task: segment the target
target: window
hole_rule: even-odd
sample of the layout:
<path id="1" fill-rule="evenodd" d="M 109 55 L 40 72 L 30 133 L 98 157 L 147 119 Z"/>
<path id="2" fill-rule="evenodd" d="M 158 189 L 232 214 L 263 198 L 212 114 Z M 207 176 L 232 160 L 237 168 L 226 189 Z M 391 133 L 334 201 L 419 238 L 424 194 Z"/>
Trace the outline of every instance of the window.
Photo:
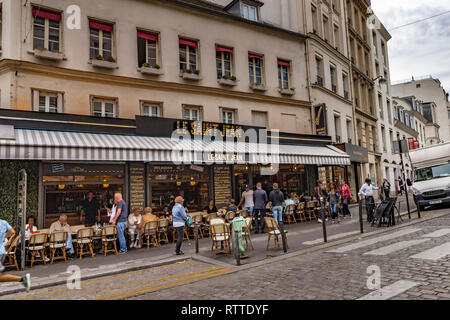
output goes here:
<path id="1" fill-rule="evenodd" d="M 347 134 L 348 142 L 349 143 L 351 144 L 352 142 L 352 120 L 347 118 L 346 121 Z"/>
<path id="2" fill-rule="evenodd" d="M 225 78 L 229 78 L 233 76 L 232 64 L 233 54 L 233 49 L 228 48 L 220 46 L 216 46 L 216 59 L 217 77 L 218 79 Z"/>
<path id="3" fill-rule="evenodd" d="M 322 73 L 323 67 L 323 60 L 321 56 L 316 55 L 315 59 L 316 61 L 316 73 L 317 79 L 316 84 L 320 86 L 323 86 L 323 71 Z"/>
<path id="4" fill-rule="evenodd" d="M 32 12 L 34 17 L 33 24 L 33 49 L 45 49 L 51 51 L 60 52 L 60 28 L 61 14 L 43 10 L 39 8 L 33 8 Z"/>
<path id="5" fill-rule="evenodd" d="M 93 98 L 92 103 L 92 113 L 94 116 L 103 117 L 107 117 L 112 118 L 117 116 L 117 101 L 112 99 Z"/>
<path id="6" fill-rule="evenodd" d="M 290 85 L 289 86 L 290 74 L 290 62 L 285 61 L 281 60 L 278 60 L 278 76 L 279 88 L 282 89 L 289 89 Z"/>
<path id="7" fill-rule="evenodd" d="M 335 140 L 338 144 L 339 143 L 341 142 L 341 119 L 340 115 L 335 114 L 334 117 L 335 136 Z"/>
<path id="8" fill-rule="evenodd" d="M 90 21 L 89 25 L 90 29 L 90 58 L 93 59 L 97 57 L 101 57 L 105 60 L 109 60 L 113 59 L 113 26 L 109 24 L 98 23 L 96 22 Z"/>
<path id="9" fill-rule="evenodd" d="M 326 42 L 330 41 L 329 40 L 329 30 L 328 17 L 324 16 L 323 16 L 323 37 Z"/>
<path id="10" fill-rule="evenodd" d="M 383 147 L 383 151 L 385 152 L 387 151 L 386 142 L 385 128 L 383 125 L 381 128 L 382 141 Z"/>
<path id="11" fill-rule="evenodd" d="M 331 90 L 335 93 L 337 93 L 336 76 L 336 66 L 332 64 L 330 64 L 330 74 Z"/>
<path id="12" fill-rule="evenodd" d="M 450 120 L 450 109 L 448 109 L 448 117 Z"/>
<path id="13" fill-rule="evenodd" d="M 227 124 L 231 124 L 235 123 L 235 112 L 234 110 L 226 109 L 222 109 L 222 122 Z"/>
<path id="14" fill-rule="evenodd" d="M 379 104 L 379 110 L 380 118 L 383 119 L 384 119 L 383 104 L 382 95 L 379 94 L 378 96 Z"/>
<path id="15" fill-rule="evenodd" d="M 197 70 L 198 60 L 198 43 L 195 41 L 180 39 L 179 42 L 179 48 L 180 70 L 181 72 L 185 72 L 188 70 L 193 71 Z"/>
<path id="16" fill-rule="evenodd" d="M 267 113 L 265 112 L 252 111 L 252 125 L 254 126 L 267 128 Z"/>
<path id="17" fill-rule="evenodd" d="M 141 114 L 142 116 L 155 117 L 162 117 L 162 110 L 161 103 L 143 102 L 141 104 Z"/>
<path id="18" fill-rule="evenodd" d="M 197 106 L 184 106 L 183 109 L 183 118 L 186 120 L 197 121 L 201 121 L 201 107 Z"/>
<path id="19" fill-rule="evenodd" d="M 375 56 L 378 56 L 377 45 L 377 37 L 375 32 L 373 32 L 373 52 Z"/>
<path id="20" fill-rule="evenodd" d="M 243 4 L 242 13 L 243 17 L 246 19 L 254 21 L 258 21 L 258 10 L 256 7 L 247 5 L 248 4 Z"/>
<path id="21" fill-rule="evenodd" d="M 158 35 L 140 31 L 139 30 L 137 34 L 138 40 L 138 67 L 145 66 L 152 67 L 159 66 L 159 56 L 158 39 Z"/>
<path id="22" fill-rule="evenodd" d="M 263 57 L 257 55 L 249 54 L 249 71 L 250 83 L 253 84 L 262 84 L 263 82 Z"/>
<path id="23" fill-rule="evenodd" d="M 339 51 L 340 43 L 339 31 L 339 27 L 338 25 L 334 25 L 334 45 L 337 51 L 338 49 Z"/>
<path id="24" fill-rule="evenodd" d="M 312 5 L 311 7 L 312 17 L 313 33 L 317 33 L 318 31 L 318 24 L 317 9 L 316 7 Z"/>
<path id="25" fill-rule="evenodd" d="M 386 56 L 386 49 L 385 44 L 382 40 L 381 44 L 381 48 L 382 60 L 385 65 L 387 63 Z"/>
<path id="26" fill-rule="evenodd" d="M 348 89 L 349 87 L 348 80 L 349 82 L 348 74 L 344 72 L 342 74 L 343 87 L 344 91 L 344 97 L 345 99 L 349 99 L 349 93 Z"/>

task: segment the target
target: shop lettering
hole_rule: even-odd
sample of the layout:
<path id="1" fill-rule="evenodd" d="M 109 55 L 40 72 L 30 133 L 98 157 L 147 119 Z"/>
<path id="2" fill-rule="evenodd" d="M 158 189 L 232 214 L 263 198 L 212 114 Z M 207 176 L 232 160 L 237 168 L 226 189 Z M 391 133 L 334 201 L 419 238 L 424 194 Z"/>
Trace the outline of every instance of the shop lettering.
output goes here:
<path id="1" fill-rule="evenodd" d="M 243 161 L 243 157 L 242 155 L 230 154 L 208 154 L 208 157 L 207 157 L 209 161 Z"/>
<path id="2" fill-rule="evenodd" d="M 196 121 L 180 121 L 182 120 L 176 122 L 177 134 L 183 134 L 183 131 L 188 131 L 191 135 L 195 136 L 210 137 L 218 137 L 220 136 L 228 138 L 239 138 L 243 137 L 243 128 L 244 127 L 230 124 L 224 124 L 212 123 Z"/>

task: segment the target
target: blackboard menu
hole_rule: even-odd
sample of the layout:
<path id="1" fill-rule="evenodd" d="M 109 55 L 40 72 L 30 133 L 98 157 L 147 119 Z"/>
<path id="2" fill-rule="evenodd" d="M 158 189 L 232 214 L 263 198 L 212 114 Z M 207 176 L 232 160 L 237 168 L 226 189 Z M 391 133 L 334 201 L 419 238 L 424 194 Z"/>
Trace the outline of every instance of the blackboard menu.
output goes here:
<path id="1" fill-rule="evenodd" d="M 229 201 L 232 197 L 231 190 L 232 187 L 231 182 L 231 172 L 229 166 L 214 166 L 214 187 L 215 203 L 217 208 L 228 206 Z"/>
<path id="2" fill-rule="evenodd" d="M 145 204 L 145 173 L 144 164 L 131 164 L 130 167 L 130 206 L 131 210 L 137 207 L 141 208 L 143 211 Z"/>

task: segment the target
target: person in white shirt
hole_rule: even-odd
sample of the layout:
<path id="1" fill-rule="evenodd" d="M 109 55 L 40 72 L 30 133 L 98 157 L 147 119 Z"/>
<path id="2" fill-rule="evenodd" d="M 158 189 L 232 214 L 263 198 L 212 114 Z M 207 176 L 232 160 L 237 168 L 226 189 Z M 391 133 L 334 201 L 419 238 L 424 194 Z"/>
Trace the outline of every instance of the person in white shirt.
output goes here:
<path id="1" fill-rule="evenodd" d="M 369 178 L 364 181 L 366 182 L 362 187 L 359 192 L 359 195 L 364 196 L 365 196 L 366 200 L 366 209 L 367 213 L 368 221 L 371 222 L 373 218 L 374 203 L 374 199 L 373 194 L 374 196 L 373 190 L 379 190 L 379 188 L 372 185 L 371 182 L 371 178 L 370 180 Z"/>
<path id="2" fill-rule="evenodd" d="M 38 230 L 36 226 L 35 225 L 35 217 L 33 216 L 29 216 L 27 219 L 27 223 L 25 229 L 25 239 L 28 240 L 29 240 L 32 234 L 37 232 Z"/>
<path id="3" fill-rule="evenodd" d="M 238 206 L 239 208 L 244 202 L 243 208 L 247 210 L 248 210 L 248 215 L 251 216 L 252 216 L 254 207 L 253 190 L 252 191 L 249 187 L 249 185 L 245 185 L 245 190 L 242 194 L 242 196 Z"/>
<path id="4" fill-rule="evenodd" d="M 141 213 L 141 209 L 139 208 L 135 208 L 133 214 L 128 217 L 128 230 L 130 237 L 131 245 L 130 243 L 130 248 L 137 247 L 135 248 L 140 248 L 141 246 L 140 239 L 141 241 L 141 230 L 139 226 L 141 222 L 142 218 Z M 135 240 L 135 236 L 136 234 L 136 238 Z"/>
<path id="5" fill-rule="evenodd" d="M 110 217 L 109 223 L 112 224 L 112 222 L 116 214 L 117 205 L 118 204 L 114 201 L 113 205 L 111 209 L 107 209 L 108 211 L 108 217 Z"/>

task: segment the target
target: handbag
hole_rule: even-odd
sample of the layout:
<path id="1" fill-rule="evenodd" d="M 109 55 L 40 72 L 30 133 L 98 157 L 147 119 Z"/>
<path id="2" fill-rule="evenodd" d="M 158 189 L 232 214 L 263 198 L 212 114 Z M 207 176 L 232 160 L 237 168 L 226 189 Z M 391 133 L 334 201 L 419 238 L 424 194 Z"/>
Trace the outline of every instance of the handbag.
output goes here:
<path id="1" fill-rule="evenodd" d="M 193 224 L 193 220 L 191 216 L 188 215 L 187 218 L 186 222 L 186 226 L 188 226 L 188 227 L 192 225 Z"/>

